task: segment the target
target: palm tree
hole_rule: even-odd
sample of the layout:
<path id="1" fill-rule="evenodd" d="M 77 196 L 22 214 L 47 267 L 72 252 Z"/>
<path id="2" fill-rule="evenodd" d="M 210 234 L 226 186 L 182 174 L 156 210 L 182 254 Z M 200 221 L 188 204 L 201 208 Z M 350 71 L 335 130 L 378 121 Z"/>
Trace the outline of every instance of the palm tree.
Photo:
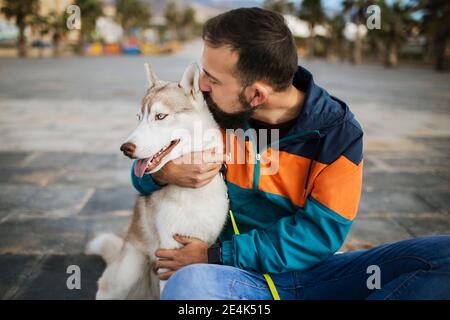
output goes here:
<path id="1" fill-rule="evenodd" d="M 173 2 L 169 2 L 166 6 L 164 12 L 164 14 L 168 28 L 175 32 L 177 32 L 178 27 L 180 18 L 180 14 L 175 3 Z"/>
<path id="2" fill-rule="evenodd" d="M 49 24 L 48 22 L 48 18 L 39 14 L 33 14 L 33 15 L 30 20 L 29 25 L 31 28 L 31 34 L 33 39 L 38 39 L 38 41 L 34 43 L 38 49 L 38 57 L 42 58 L 43 56 L 44 42 L 43 44 L 42 38 L 50 32 Z"/>
<path id="3" fill-rule="evenodd" d="M 385 53 L 384 63 L 386 67 L 396 67 L 398 64 L 398 55 L 402 45 L 404 44 L 414 23 L 413 19 L 411 18 L 412 6 L 398 0 L 392 3 L 388 4 L 383 0 L 378 0 L 377 3 L 381 9 L 381 21 L 382 29 L 371 32 L 384 40 L 386 50 Z"/>
<path id="4" fill-rule="evenodd" d="M 56 57 L 60 56 L 61 47 L 60 43 L 64 36 L 68 30 L 66 26 L 66 23 L 68 16 L 67 12 L 59 13 L 55 11 L 50 12 L 48 22 L 49 26 L 49 30 L 51 30 L 53 34 L 52 36 L 53 48 L 53 56 Z"/>
<path id="5" fill-rule="evenodd" d="M 337 56 L 342 62 L 345 58 L 343 46 L 345 40 L 343 34 L 345 23 L 344 19 L 341 14 L 337 14 L 328 21 L 330 35 L 328 40 L 329 48 L 331 50 L 327 50 L 328 58 L 335 59 Z"/>
<path id="6" fill-rule="evenodd" d="M 273 11 L 281 13 L 281 14 L 292 13 L 295 11 L 295 6 L 293 2 L 292 1 L 282 0 L 265 0 L 264 3 L 264 8 Z"/>
<path id="7" fill-rule="evenodd" d="M 170 2 L 166 5 L 164 13 L 168 28 L 174 33 L 176 38 L 183 41 L 187 39 L 195 31 L 198 26 L 195 15 L 196 13 L 194 9 L 190 6 L 188 6 L 183 9 L 179 9 L 174 2 Z"/>
<path id="8" fill-rule="evenodd" d="M 343 4 L 343 9 L 345 14 L 347 14 L 351 22 L 355 23 L 357 27 L 357 31 L 355 40 L 353 43 L 353 48 L 351 58 L 352 64 L 360 64 L 362 61 L 362 37 L 360 33 L 361 26 L 366 23 L 365 13 L 367 7 L 371 1 L 365 0 L 344 0 L 342 4 Z"/>
<path id="9" fill-rule="evenodd" d="M 84 54 L 84 46 L 85 42 L 89 40 L 93 31 L 95 30 L 96 26 L 96 21 L 102 14 L 102 3 L 98 0 L 75 0 L 74 3 L 76 5 L 80 8 L 81 16 L 81 26 L 78 43 L 77 52 L 82 55 Z"/>
<path id="10" fill-rule="evenodd" d="M 415 10 L 417 11 L 421 10 L 423 12 L 422 27 L 422 32 L 427 36 L 427 47 L 429 54 L 434 61 L 434 66 L 435 70 L 445 70 L 449 67 L 446 63 L 445 52 L 450 35 L 450 2 L 446 0 L 419 0 Z"/>
<path id="11" fill-rule="evenodd" d="M 326 18 L 321 1 L 322 0 L 304 0 L 301 5 L 299 13 L 299 18 L 304 20 L 309 23 L 310 35 L 308 39 L 308 56 L 314 56 L 315 40 L 315 36 L 314 29 L 316 24 L 320 24 L 324 22 Z"/>
<path id="12" fill-rule="evenodd" d="M 190 6 L 187 6 L 180 15 L 179 25 L 179 29 L 183 31 L 181 34 L 181 40 L 185 40 L 190 37 L 188 36 L 193 33 L 193 30 L 196 24 L 195 10 Z"/>
<path id="13" fill-rule="evenodd" d="M 151 16 L 151 12 L 150 7 L 139 0 L 119 0 L 116 5 L 117 11 L 117 17 L 125 33 L 129 33 L 132 29 L 137 27 L 144 28 L 148 27 L 150 23 Z"/>
<path id="14" fill-rule="evenodd" d="M 18 53 L 19 57 L 26 57 L 27 53 L 25 31 L 26 28 L 30 23 L 34 14 L 38 12 L 39 6 L 39 0 L 3 0 L 3 5 L 0 11 L 5 15 L 7 19 L 15 19 L 16 26 L 19 30 L 18 49 Z"/>

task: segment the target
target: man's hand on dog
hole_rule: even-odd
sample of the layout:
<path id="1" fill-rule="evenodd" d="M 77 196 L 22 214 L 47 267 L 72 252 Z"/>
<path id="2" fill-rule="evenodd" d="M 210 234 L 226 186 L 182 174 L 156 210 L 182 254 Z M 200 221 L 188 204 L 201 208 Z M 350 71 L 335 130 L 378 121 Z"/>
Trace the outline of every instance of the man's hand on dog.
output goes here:
<path id="1" fill-rule="evenodd" d="M 207 243 L 195 238 L 189 238 L 176 235 L 173 238 L 184 246 L 177 249 L 159 249 L 154 253 L 159 259 L 154 264 L 153 269 L 156 273 L 159 268 L 166 268 L 172 270 L 159 275 L 160 280 L 166 280 L 177 270 L 187 265 L 198 263 L 208 263 L 208 257 L 207 253 L 208 247 Z"/>
<path id="2" fill-rule="evenodd" d="M 213 149 L 200 152 L 194 152 L 183 156 L 177 159 L 168 162 L 157 172 L 152 175 L 156 182 L 162 185 L 167 184 L 174 184 L 181 187 L 198 188 L 202 187 L 210 182 L 218 173 L 224 160 L 224 154 L 216 154 Z"/>

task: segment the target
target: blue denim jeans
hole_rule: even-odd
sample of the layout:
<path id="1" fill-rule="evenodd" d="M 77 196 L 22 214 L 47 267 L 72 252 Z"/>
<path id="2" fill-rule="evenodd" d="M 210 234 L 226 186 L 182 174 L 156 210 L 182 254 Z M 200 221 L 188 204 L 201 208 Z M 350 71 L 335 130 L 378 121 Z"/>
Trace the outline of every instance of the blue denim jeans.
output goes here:
<path id="1" fill-rule="evenodd" d="M 382 245 L 371 249 L 354 251 L 335 255 L 307 270 L 270 274 L 282 300 L 360 299 L 394 300 L 401 299 L 450 299 L 450 235 L 420 237 Z M 226 300 L 246 299 L 253 300 L 270 300 L 272 297 L 264 277 L 260 274 L 229 266 L 205 264 L 193 264 L 180 269 L 171 276 L 162 292 L 161 299 L 174 300 L 182 299 L 193 300 L 221 299 Z M 374 271 L 367 272 L 370 265 L 378 266 L 381 287 L 375 288 L 367 284 Z"/>

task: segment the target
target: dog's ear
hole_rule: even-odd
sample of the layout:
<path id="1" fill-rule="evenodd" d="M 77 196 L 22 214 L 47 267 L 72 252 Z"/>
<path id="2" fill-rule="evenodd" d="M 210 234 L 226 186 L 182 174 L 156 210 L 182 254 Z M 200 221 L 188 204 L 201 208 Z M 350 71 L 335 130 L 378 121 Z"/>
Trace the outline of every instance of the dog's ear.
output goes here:
<path id="1" fill-rule="evenodd" d="M 149 88 L 151 88 L 155 86 L 158 81 L 157 77 L 153 70 L 151 68 L 148 63 L 144 63 L 144 64 L 146 71 Z"/>
<path id="2" fill-rule="evenodd" d="M 182 87 L 187 95 L 191 95 L 195 98 L 196 95 L 200 93 L 199 82 L 200 73 L 200 69 L 197 63 L 195 63 L 195 62 L 188 66 L 183 75 L 182 79 L 179 83 L 179 86 Z"/>

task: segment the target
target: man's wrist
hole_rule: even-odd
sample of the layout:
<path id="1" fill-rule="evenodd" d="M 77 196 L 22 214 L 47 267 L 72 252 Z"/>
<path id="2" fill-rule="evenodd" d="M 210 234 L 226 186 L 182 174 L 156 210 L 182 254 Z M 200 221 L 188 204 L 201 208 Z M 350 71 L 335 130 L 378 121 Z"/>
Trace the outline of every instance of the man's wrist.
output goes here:
<path id="1" fill-rule="evenodd" d="M 216 243 L 209 247 L 207 251 L 208 259 L 208 264 L 223 264 L 222 260 L 221 247 L 221 243 Z"/>

